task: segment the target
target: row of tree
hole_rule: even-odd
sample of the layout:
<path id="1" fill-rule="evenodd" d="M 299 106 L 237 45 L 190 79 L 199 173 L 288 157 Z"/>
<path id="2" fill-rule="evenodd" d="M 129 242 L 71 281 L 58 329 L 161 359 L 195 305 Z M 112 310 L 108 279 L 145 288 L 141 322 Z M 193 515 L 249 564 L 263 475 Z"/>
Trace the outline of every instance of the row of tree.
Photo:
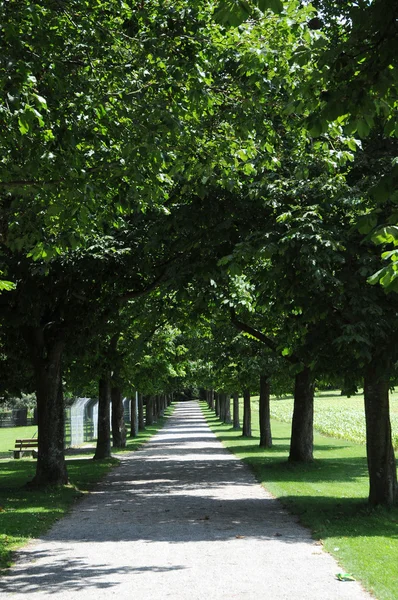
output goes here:
<path id="1" fill-rule="evenodd" d="M 300 461 L 312 460 L 313 389 L 316 378 L 340 384 L 348 388 L 364 383 L 371 503 L 391 504 L 397 500 L 396 466 L 391 440 L 388 391 L 395 379 L 397 316 L 394 292 L 398 291 L 396 207 L 397 83 L 395 46 L 397 7 L 393 0 L 301 3 L 297 0 L 219 1 L 178 1 L 172 3 L 72 0 L 65 4 L 19 0 L 0 4 L 1 39 L 0 170 L 1 344 L 0 378 L 4 396 L 36 391 L 39 419 L 39 453 L 35 485 L 67 482 L 63 443 L 63 393 L 99 388 L 100 426 L 97 459 L 110 451 L 109 400 L 136 389 L 151 397 L 193 384 L 226 393 L 229 389 L 250 390 L 262 375 L 262 385 L 283 391 L 294 380 L 295 404 L 290 459 Z"/>

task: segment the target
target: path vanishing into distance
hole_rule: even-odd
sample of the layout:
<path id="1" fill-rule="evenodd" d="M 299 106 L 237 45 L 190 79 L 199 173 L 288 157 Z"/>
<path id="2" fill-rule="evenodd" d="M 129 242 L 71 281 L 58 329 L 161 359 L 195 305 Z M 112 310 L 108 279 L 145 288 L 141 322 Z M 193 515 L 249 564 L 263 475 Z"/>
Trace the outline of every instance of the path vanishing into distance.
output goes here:
<path id="1" fill-rule="evenodd" d="M 342 568 L 312 540 L 309 533 L 259 484 L 244 463 L 225 449 L 210 430 L 196 402 L 180 402 L 162 430 L 137 452 L 123 456 L 120 467 L 115 468 L 92 493 L 79 502 L 69 516 L 59 521 L 42 539 L 34 541 L 17 553 L 17 563 L 6 577 L 0 578 L 0 597 L 4 598 L 40 600 L 45 598 L 99 600 L 115 596 L 119 599 L 158 600 L 166 598 L 177 600 L 265 599 L 270 600 L 363 600 L 372 598 L 355 582 L 339 582 L 335 576 Z"/>

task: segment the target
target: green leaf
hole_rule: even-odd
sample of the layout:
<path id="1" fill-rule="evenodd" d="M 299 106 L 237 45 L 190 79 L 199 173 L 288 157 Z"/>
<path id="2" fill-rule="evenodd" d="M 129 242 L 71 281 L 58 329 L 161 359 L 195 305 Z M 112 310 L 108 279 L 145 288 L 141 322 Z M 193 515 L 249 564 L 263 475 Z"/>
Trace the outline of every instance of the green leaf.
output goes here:
<path id="1" fill-rule="evenodd" d="M 18 118 L 19 129 L 22 135 L 24 135 L 28 133 L 29 131 L 29 124 L 27 120 L 22 116 Z"/>
<path id="2" fill-rule="evenodd" d="M 318 118 L 313 116 L 308 119 L 307 124 L 307 128 L 311 136 L 315 138 L 320 136 L 323 132 L 323 124 L 321 120 Z"/>
<path id="3" fill-rule="evenodd" d="M 46 129 L 43 133 L 43 137 L 45 141 L 51 141 L 55 139 L 55 137 L 51 129 Z"/>
<path id="4" fill-rule="evenodd" d="M 251 11 L 249 3 L 244 0 L 222 0 L 214 12 L 213 16 L 216 22 L 226 26 L 236 27 L 240 25 L 250 17 Z"/>
<path id="5" fill-rule="evenodd" d="M 42 96 L 38 94 L 33 94 L 33 98 L 34 97 L 41 108 L 46 111 L 48 110 L 47 103 L 46 99 Z"/>
<path id="6" fill-rule="evenodd" d="M 265 12 L 268 9 L 278 14 L 280 14 L 283 10 L 283 4 L 281 0 L 258 0 L 257 4 L 261 11 Z"/>
<path id="7" fill-rule="evenodd" d="M 1 280 L 0 281 L 0 292 L 3 291 L 10 291 L 14 289 L 16 287 L 14 283 L 9 281 Z"/>
<path id="8" fill-rule="evenodd" d="M 370 285 L 374 285 L 378 283 L 380 278 L 383 274 L 387 271 L 388 267 L 384 267 L 378 271 L 372 275 L 373 276 L 368 277 L 367 281 Z"/>
<path id="9" fill-rule="evenodd" d="M 391 283 L 398 278 L 398 272 L 395 272 L 392 266 L 390 266 L 392 265 L 388 266 L 385 273 L 381 276 L 379 281 L 382 286 L 386 288 L 390 287 Z"/>
<path id="10" fill-rule="evenodd" d="M 237 263 L 231 262 L 228 268 L 229 272 L 232 276 L 236 275 L 240 275 L 242 274 L 242 270 L 240 266 Z"/>
<path id="11" fill-rule="evenodd" d="M 355 139 L 351 138 L 347 140 L 347 144 L 350 150 L 354 151 L 358 150 L 358 145 Z"/>
<path id="12" fill-rule="evenodd" d="M 398 261 L 398 249 L 394 250 L 382 253 L 381 257 L 382 257 L 383 260 L 390 260 L 394 262 Z"/>
<path id="13" fill-rule="evenodd" d="M 389 225 L 389 226 L 383 227 L 377 230 L 375 234 L 371 238 L 374 243 L 378 245 L 385 243 L 391 243 L 398 244 L 398 226 Z"/>
<path id="14" fill-rule="evenodd" d="M 46 210 L 48 216 L 58 216 L 62 211 L 62 206 L 61 206 L 58 204 L 52 204 L 47 208 L 47 212 Z"/>
<path id="15" fill-rule="evenodd" d="M 247 175 L 251 175 L 256 173 L 257 172 L 255 168 L 252 163 L 246 163 L 243 167 L 243 172 Z"/>
<path id="16" fill-rule="evenodd" d="M 349 573 L 339 573 L 335 575 L 339 581 L 355 581 L 355 578 Z"/>
<path id="17" fill-rule="evenodd" d="M 380 182 L 371 189 L 371 194 L 374 199 L 378 202 L 381 203 L 388 199 L 389 195 L 389 189 L 388 182 L 386 179 L 382 179 Z"/>
<path id="18" fill-rule="evenodd" d="M 282 223 L 288 221 L 292 216 L 291 212 L 290 211 L 282 214 L 277 217 L 276 220 L 277 223 Z"/>
<path id="19" fill-rule="evenodd" d="M 370 131 L 370 127 L 369 126 L 365 120 L 358 120 L 356 124 L 357 130 L 360 137 L 363 138 L 367 137 Z"/>
<path id="20" fill-rule="evenodd" d="M 358 220 L 357 225 L 358 231 L 362 234 L 366 235 L 372 231 L 377 224 L 377 216 L 373 214 L 362 215 Z"/>
<path id="21" fill-rule="evenodd" d="M 223 257 L 217 262 L 218 266 L 222 266 L 225 265 L 229 263 L 233 260 L 233 255 L 231 254 Z"/>

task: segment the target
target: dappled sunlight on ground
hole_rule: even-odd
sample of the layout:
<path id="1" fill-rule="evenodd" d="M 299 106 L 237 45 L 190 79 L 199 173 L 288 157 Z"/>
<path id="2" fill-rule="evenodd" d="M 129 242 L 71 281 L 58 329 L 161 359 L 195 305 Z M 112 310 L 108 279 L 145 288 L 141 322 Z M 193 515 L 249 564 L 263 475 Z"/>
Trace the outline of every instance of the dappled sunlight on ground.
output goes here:
<path id="1" fill-rule="evenodd" d="M 15 600 L 22 600 L 27 592 L 32 600 L 42 600 L 50 595 L 67 600 L 84 596 L 84 600 L 108 599 L 110 594 L 116 594 L 121 598 L 192 600 L 252 599 L 263 596 L 277 600 L 290 598 L 293 589 L 295 600 L 363 600 L 367 597 L 356 583 L 341 588 L 335 578 L 338 567 L 331 557 L 323 553 L 304 528 L 265 490 L 258 484 L 245 464 L 225 449 L 210 431 L 197 404 L 192 401 L 179 404 L 163 430 L 137 452 L 120 456 L 121 462 L 91 494 L 79 503 L 71 515 L 59 522 L 40 543 L 30 545 L 21 552 L 16 567 L 0 584 L 1 591 Z"/>

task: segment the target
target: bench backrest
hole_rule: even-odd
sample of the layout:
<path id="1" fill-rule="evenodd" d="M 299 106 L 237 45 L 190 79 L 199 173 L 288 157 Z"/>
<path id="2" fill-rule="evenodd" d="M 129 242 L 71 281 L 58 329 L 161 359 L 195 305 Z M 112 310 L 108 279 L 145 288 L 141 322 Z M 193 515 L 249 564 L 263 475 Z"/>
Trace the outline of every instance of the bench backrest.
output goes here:
<path id="1" fill-rule="evenodd" d="M 38 440 L 37 438 L 35 439 L 20 439 L 15 441 L 15 446 L 37 446 L 38 444 Z"/>

